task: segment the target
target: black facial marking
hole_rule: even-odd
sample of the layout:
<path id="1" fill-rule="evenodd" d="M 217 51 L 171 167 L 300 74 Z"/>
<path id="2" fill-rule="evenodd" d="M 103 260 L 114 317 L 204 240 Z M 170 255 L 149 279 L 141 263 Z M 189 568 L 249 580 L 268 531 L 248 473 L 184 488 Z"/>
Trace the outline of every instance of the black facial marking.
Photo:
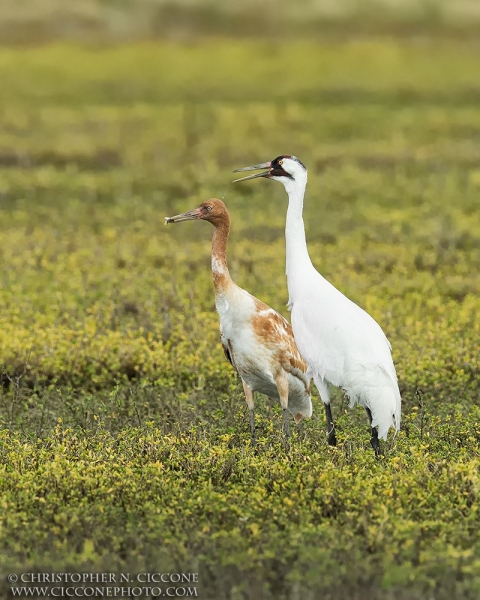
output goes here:
<path id="1" fill-rule="evenodd" d="M 271 169 L 270 173 L 270 177 L 286 177 L 293 180 L 294 179 L 292 175 L 287 172 L 280 167 L 278 168 Z"/>
<path id="2" fill-rule="evenodd" d="M 294 179 L 294 177 L 284 170 L 282 166 L 283 159 L 288 159 L 296 161 L 299 164 L 306 170 L 307 170 L 305 166 L 297 157 L 289 155 L 280 155 L 274 159 L 271 163 L 271 167 L 270 176 L 285 177 L 292 179 Z"/>
<path id="3" fill-rule="evenodd" d="M 277 157 L 272 161 L 271 162 L 272 167 L 279 166 L 281 167 L 281 165 L 280 161 L 283 161 L 283 159 L 290 158 L 292 158 L 288 155 L 281 155 Z"/>
<path id="4" fill-rule="evenodd" d="M 284 158 L 291 158 L 287 155 L 281 155 L 271 161 L 271 165 L 270 176 L 281 177 L 286 177 L 291 179 L 295 179 L 290 174 L 283 169 L 282 164 Z"/>

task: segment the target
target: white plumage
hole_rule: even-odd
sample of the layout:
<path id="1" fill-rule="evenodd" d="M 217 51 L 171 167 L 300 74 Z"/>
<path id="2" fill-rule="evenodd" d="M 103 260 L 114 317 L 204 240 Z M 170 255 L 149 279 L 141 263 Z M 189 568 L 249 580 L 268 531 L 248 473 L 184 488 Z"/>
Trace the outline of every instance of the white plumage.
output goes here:
<path id="1" fill-rule="evenodd" d="M 366 409 L 371 422 L 372 432 L 371 442 L 377 454 L 379 448 L 378 437 L 386 439 L 389 428 L 399 429 L 401 417 L 401 399 L 389 343 L 380 326 L 372 317 L 333 286 L 315 269 L 308 254 L 302 213 L 304 196 L 307 180 L 307 169 L 295 156 L 280 156 L 272 161 L 237 171 L 268 168 L 268 171 L 241 179 L 260 177 L 278 180 L 285 186 L 289 199 L 286 224 L 286 271 L 293 331 L 298 348 L 307 363 L 326 408 L 330 443 L 335 444 L 335 436 L 330 408 L 329 383 L 344 389 L 350 399 L 350 407 L 358 403 Z"/>

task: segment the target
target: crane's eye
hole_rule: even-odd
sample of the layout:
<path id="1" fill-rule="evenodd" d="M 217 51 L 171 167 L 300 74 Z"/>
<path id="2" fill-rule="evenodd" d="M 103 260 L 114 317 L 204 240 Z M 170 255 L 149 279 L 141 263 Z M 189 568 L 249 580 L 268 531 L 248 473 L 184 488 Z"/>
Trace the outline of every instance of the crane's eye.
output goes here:
<path id="1" fill-rule="evenodd" d="M 212 209 L 212 207 L 211 206 L 207 206 L 206 209 L 207 211 L 211 211 Z"/>
<path id="2" fill-rule="evenodd" d="M 278 162 L 279 165 L 282 165 L 283 163 L 283 159 L 280 159 Z"/>

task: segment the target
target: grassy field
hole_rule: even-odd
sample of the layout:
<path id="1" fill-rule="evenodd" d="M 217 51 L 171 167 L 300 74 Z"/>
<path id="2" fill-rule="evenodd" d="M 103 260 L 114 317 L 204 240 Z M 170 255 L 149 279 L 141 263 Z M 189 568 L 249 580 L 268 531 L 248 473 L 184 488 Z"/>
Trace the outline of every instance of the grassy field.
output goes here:
<path id="1" fill-rule="evenodd" d="M 218 41 L 187 45 L 147 43 L 100 50 L 63 45 L 0 50 L 0 507 L 0 570 L 198 571 L 201 599 L 372 600 L 477 599 L 480 593 L 480 347 L 480 210 L 480 47 L 474 43 L 446 41 L 409 43 L 384 40 L 337 43 L 263 43 Z M 268 160 L 282 153 L 298 155 L 310 169 L 304 217 L 313 264 L 335 285 L 379 320 L 391 342 L 402 394 L 404 417 L 401 433 L 384 445 L 385 456 L 376 462 L 370 447 L 366 417 L 336 391 L 332 402 L 340 439 L 337 449 L 326 445 L 322 404 L 315 394 L 313 418 L 295 428 L 289 451 L 283 446 L 280 408 L 258 397 L 258 451 L 250 449 L 247 411 L 241 386 L 221 351 L 209 266 L 211 228 L 206 222 L 163 227 L 163 217 L 190 209 L 213 196 L 225 198 L 233 219 L 228 263 L 235 281 L 287 316 L 283 229 L 287 202 L 283 186 L 263 180 L 232 186 L 232 169 Z"/>

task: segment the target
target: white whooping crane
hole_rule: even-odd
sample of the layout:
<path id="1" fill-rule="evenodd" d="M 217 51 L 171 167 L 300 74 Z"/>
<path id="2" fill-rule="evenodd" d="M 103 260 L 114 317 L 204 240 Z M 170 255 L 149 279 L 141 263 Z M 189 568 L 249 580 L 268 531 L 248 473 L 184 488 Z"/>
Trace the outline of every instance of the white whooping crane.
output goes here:
<path id="1" fill-rule="evenodd" d="M 211 261 L 215 295 L 215 305 L 220 317 L 220 329 L 222 346 L 226 357 L 241 377 L 247 404 L 250 411 L 250 424 L 252 445 L 256 444 L 254 414 L 254 392 L 258 391 L 273 399 L 279 400 L 283 410 L 284 427 L 287 438 L 290 434 L 287 409 L 293 414 L 295 422 L 312 415 L 310 387 L 311 377 L 307 375 L 308 366 L 300 354 L 294 340 L 291 325 L 277 312 L 235 284 L 230 276 L 226 259 L 227 244 L 230 227 L 230 216 L 224 203 L 218 199 L 210 199 L 196 209 L 165 219 L 165 224 L 193 220 L 209 221 L 214 227 Z"/>
<path id="2" fill-rule="evenodd" d="M 329 444 L 336 445 L 336 439 L 330 404 L 329 383 L 342 388 L 348 394 L 351 407 L 358 403 L 366 409 L 371 425 L 371 444 L 377 457 L 380 449 L 379 438 L 386 439 L 390 426 L 399 431 L 401 416 L 401 399 L 389 343 L 379 324 L 366 312 L 350 300 L 319 274 L 312 264 L 308 251 L 302 214 L 304 197 L 307 180 L 307 169 L 301 161 L 294 156 L 282 155 L 269 162 L 239 169 L 233 172 L 263 169 L 268 170 L 236 180 L 242 181 L 259 177 L 280 181 L 286 189 L 289 199 L 286 221 L 286 271 L 293 331 L 298 348 L 308 364 L 326 410 Z"/>

